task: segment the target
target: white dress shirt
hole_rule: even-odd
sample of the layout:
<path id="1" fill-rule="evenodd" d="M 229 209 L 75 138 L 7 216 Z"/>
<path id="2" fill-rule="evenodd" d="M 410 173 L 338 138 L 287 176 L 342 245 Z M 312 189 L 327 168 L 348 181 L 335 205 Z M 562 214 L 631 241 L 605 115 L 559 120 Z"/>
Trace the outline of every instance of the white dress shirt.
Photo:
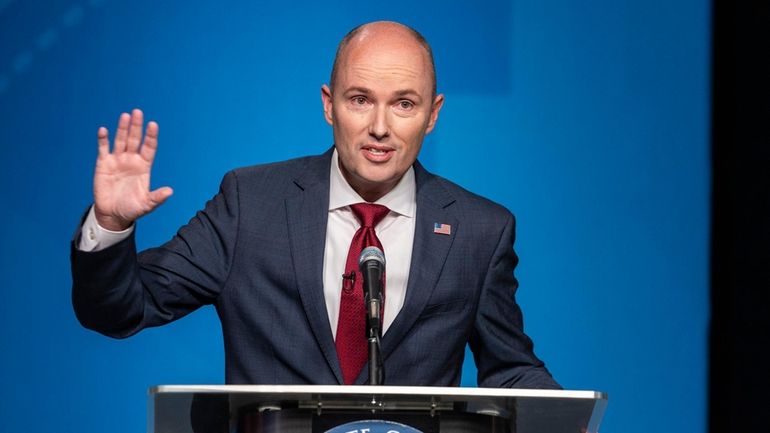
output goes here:
<path id="1" fill-rule="evenodd" d="M 411 260 L 416 216 L 416 186 L 414 172 L 411 166 L 394 189 L 374 203 L 387 206 L 391 210 L 376 227 L 375 231 L 382 244 L 386 259 L 386 281 L 383 332 L 386 332 L 401 309 L 404 302 Z M 332 157 L 330 173 L 329 210 L 325 243 L 323 269 L 324 296 L 332 334 L 336 337 L 342 280 L 351 240 L 360 226 L 349 205 L 357 203 L 366 202 L 353 189 L 345 179 L 338 166 L 338 156 L 335 149 Z M 78 248 L 82 251 L 93 252 L 105 249 L 128 237 L 134 229 L 133 225 L 124 231 L 116 232 L 105 229 L 98 225 L 92 206 L 83 224 Z"/>
<path id="2" fill-rule="evenodd" d="M 79 251 L 92 252 L 100 251 L 116 244 L 130 235 L 134 231 L 134 223 L 128 228 L 122 231 L 111 231 L 100 226 L 97 222 L 95 215 L 94 206 L 92 206 L 82 226 L 80 240 L 78 246 Z"/>
<path id="3" fill-rule="evenodd" d="M 386 260 L 386 280 L 383 331 L 385 333 L 402 307 L 404 302 L 411 259 L 416 217 L 416 187 L 414 170 L 410 167 L 394 189 L 374 203 L 387 206 L 391 210 L 374 229 L 382 245 Z M 360 224 L 348 205 L 365 202 L 360 195 L 353 190 L 340 171 L 338 164 L 338 156 L 335 149 L 332 158 L 332 164 L 330 172 L 330 195 L 324 258 L 323 275 L 324 295 L 332 333 L 336 336 L 342 285 L 342 278 L 351 241 Z"/>

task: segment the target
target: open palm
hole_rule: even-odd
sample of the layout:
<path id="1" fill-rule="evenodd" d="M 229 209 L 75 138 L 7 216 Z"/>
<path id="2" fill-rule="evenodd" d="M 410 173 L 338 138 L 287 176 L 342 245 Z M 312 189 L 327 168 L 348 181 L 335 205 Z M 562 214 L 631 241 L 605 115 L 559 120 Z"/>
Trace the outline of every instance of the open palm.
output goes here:
<path id="1" fill-rule="evenodd" d="M 173 192 L 171 188 L 165 186 L 150 192 L 150 174 L 157 147 L 159 129 L 156 122 L 148 122 L 146 133 L 142 142 L 143 116 L 142 110 L 134 109 L 131 114 L 124 113 L 120 116 L 111 153 L 107 128 L 101 127 L 98 132 L 98 146 L 99 150 L 94 177 L 94 209 L 98 224 L 109 230 L 119 231 L 128 228 L 137 219 L 153 210 L 167 199 Z"/>

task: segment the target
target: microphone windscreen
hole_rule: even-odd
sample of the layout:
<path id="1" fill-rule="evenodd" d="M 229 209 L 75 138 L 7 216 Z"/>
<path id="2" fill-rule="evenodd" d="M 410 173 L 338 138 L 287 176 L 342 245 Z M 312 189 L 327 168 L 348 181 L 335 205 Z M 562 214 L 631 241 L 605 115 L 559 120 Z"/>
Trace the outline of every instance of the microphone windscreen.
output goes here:
<path id="1" fill-rule="evenodd" d="M 383 266 L 385 266 L 385 257 L 383 251 L 378 248 L 374 246 L 370 246 L 363 249 L 359 257 L 359 266 L 363 265 L 366 261 L 373 260 L 379 262 Z"/>

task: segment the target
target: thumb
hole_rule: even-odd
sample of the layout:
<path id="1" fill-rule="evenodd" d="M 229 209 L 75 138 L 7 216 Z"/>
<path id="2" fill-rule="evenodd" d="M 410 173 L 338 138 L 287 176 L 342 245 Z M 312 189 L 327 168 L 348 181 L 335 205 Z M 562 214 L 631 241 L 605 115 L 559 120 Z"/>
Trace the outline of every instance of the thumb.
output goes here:
<path id="1" fill-rule="evenodd" d="M 150 192 L 149 193 L 149 197 L 152 203 L 154 208 L 164 203 L 173 193 L 172 188 L 168 187 L 162 187 Z"/>

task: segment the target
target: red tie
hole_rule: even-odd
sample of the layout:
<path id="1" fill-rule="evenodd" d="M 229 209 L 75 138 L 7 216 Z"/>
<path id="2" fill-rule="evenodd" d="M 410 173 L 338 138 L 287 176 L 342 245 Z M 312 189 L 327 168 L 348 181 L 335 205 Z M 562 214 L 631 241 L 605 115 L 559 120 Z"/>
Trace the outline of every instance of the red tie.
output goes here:
<path id="1" fill-rule="evenodd" d="M 363 277 L 359 270 L 359 256 L 364 248 L 371 246 L 383 249 L 374 228 L 389 212 L 388 208 L 381 205 L 366 203 L 360 203 L 349 206 L 362 226 L 354 235 L 350 246 L 343 277 L 343 287 L 341 293 L 340 310 L 335 343 L 342 371 L 345 384 L 353 384 L 368 358 L 366 331 L 366 316 L 363 289 Z"/>

